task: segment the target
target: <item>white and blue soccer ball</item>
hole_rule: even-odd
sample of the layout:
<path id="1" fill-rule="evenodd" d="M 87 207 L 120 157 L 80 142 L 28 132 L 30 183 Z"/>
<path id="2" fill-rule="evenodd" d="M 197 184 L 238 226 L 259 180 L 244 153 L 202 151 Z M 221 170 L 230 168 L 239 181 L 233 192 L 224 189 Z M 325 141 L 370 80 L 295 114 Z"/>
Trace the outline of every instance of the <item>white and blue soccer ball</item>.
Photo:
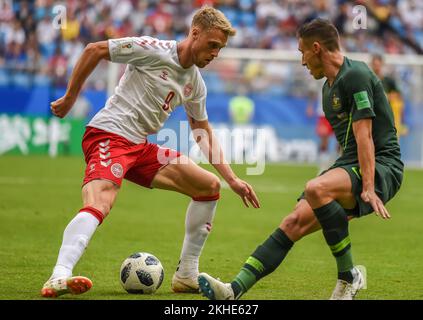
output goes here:
<path id="1" fill-rule="evenodd" d="M 152 294 L 161 286 L 164 276 L 164 269 L 159 259 L 150 253 L 143 252 L 139 252 L 133 254 L 126 259 L 124 261 L 121 266 L 120 273 L 120 281 L 123 287 L 128 293 L 137 294 Z"/>

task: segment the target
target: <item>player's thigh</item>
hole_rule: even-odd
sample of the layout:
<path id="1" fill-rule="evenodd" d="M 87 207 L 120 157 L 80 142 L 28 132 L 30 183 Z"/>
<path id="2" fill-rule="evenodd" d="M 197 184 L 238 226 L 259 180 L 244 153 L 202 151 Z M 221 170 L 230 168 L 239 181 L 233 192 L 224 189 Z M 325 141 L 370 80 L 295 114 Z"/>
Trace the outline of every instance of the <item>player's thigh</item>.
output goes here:
<path id="1" fill-rule="evenodd" d="M 316 231 L 320 229 L 321 227 L 311 207 L 308 202 L 304 199 L 300 199 L 292 212 L 281 221 L 280 227 L 292 241 L 296 241 L 307 235 Z"/>
<path id="2" fill-rule="evenodd" d="M 111 181 L 98 179 L 97 180 L 93 180 L 85 184 L 82 189 L 82 196 L 84 207 L 87 206 L 93 207 L 101 211 L 105 217 L 107 216 L 113 206 L 120 187 Z"/>
<path id="3" fill-rule="evenodd" d="M 152 187 L 162 189 L 176 191 L 193 197 L 204 196 L 211 196 L 219 193 L 220 187 L 220 182 L 218 177 L 214 174 L 202 168 L 187 157 L 182 155 L 178 158 L 174 159 L 166 166 L 159 171 L 155 176 L 152 183 Z"/>
<path id="4" fill-rule="evenodd" d="M 313 198 L 317 198 L 325 202 L 335 200 L 339 202 L 344 209 L 353 209 L 356 205 L 356 197 L 353 192 L 351 176 L 344 168 L 334 168 L 327 171 L 321 175 L 309 181 L 306 185 L 306 191 L 305 189 L 306 198 L 312 206 Z"/>

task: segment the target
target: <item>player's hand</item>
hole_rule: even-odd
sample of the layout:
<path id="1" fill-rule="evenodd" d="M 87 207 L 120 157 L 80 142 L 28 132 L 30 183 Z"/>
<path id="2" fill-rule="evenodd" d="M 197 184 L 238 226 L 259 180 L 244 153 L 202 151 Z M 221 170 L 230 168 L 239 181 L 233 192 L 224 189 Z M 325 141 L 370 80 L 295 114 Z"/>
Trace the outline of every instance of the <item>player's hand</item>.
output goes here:
<path id="1" fill-rule="evenodd" d="M 75 102 L 74 99 L 70 98 L 65 95 L 57 100 L 53 102 L 51 102 L 50 107 L 52 114 L 60 118 L 63 118 L 70 110 Z"/>
<path id="2" fill-rule="evenodd" d="M 361 197 L 363 200 L 371 205 L 376 215 L 384 219 L 388 219 L 392 217 L 390 215 L 389 213 L 381 200 L 374 191 L 363 191 L 361 195 Z"/>
<path id="3" fill-rule="evenodd" d="M 246 182 L 238 178 L 237 177 L 234 181 L 229 184 L 232 190 L 240 196 L 244 203 L 246 207 L 249 207 L 249 203 L 255 208 L 260 208 L 260 204 L 258 199 L 252 187 Z"/>

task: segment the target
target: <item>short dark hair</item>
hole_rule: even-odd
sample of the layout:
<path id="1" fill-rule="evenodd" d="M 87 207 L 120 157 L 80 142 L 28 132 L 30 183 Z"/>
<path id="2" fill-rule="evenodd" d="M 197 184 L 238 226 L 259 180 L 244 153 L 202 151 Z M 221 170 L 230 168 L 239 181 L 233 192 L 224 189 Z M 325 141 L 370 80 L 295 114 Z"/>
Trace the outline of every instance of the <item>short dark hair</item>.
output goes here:
<path id="1" fill-rule="evenodd" d="M 340 42 L 338 30 L 336 28 L 330 21 L 325 19 L 318 18 L 304 24 L 298 29 L 297 34 L 298 38 L 308 41 L 308 40 L 317 41 L 321 43 L 324 47 L 330 51 L 335 51 L 340 50 Z"/>

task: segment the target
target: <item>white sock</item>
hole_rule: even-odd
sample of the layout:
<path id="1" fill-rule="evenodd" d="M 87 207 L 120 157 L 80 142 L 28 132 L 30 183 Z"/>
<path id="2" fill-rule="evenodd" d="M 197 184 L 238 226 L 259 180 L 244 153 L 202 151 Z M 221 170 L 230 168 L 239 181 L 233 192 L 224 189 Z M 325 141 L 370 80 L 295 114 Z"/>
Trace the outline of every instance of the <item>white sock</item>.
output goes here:
<path id="1" fill-rule="evenodd" d="M 99 224 L 99 220 L 91 214 L 86 212 L 81 212 L 73 218 L 64 231 L 62 245 L 60 249 L 57 261 L 52 274 L 51 278 L 64 277 L 68 277 L 72 276 L 73 269 L 79 260 L 83 253 L 96 229 Z"/>
<path id="2" fill-rule="evenodd" d="M 217 201 L 198 201 L 192 200 L 187 209 L 185 225 L 185 236 L 179 264 L 177 270 L 177 275 L 182 278 L 188 278 L 197 277 L 199 271 L 198 267 L 199 261 L 199 257 L 211 229 L 211 225 L 214 217 L 217 205 Z"/>

